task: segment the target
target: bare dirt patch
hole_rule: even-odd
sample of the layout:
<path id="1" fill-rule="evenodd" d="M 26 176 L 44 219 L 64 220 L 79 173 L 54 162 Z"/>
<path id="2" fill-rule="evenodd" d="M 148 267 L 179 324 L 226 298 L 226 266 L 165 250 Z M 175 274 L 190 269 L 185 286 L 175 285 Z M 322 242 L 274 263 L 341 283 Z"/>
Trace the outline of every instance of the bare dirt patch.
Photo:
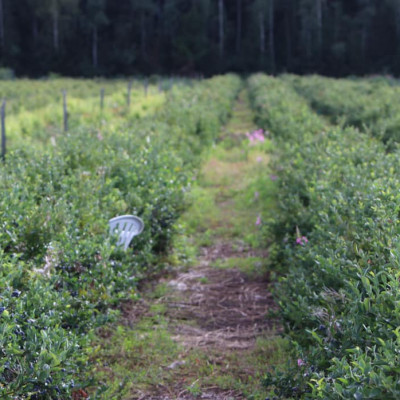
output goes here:
<path id="1" fill-rule="evenodd" d="M 267 316 L 275 308 L 271 294 L 268 290 L 268 281 L 253 281 L 242 272 L 236 269 L 217 269 L 211 265 L 214 260 L 228 257 L 237 256 L 238 252 L 233 250 L 230 244 L 220 243 L 213 247 L 203 249 L 204 254 L 199 265 L 189 272 L 181 273 L 167 284 L 173 289 L 162 301 L 167 305 L 168 315 L 175 321 L 173 329 L 174 333 L 174 339 L 187 347 L 216 347 L 220 349 L 248 349 L 253 347 L 257 337 L 266 332 L 274 329 L 275 321 Z M 239 253 L 244 257 L 244 253 Z"/>
<path id="2" fill-rule="evenodd" d="M 239 393 L 241 392 L 235 390 L 225 391 L 221 391 L 217 389 L 204 392 L 198 395 L 193 395 L 189 393 L 187 389 L 180 390 L 177 386 L 176 390 L 169 393 L 172 389 L 163 388 L 159 388 L 160 392 L 157 394 L 148 395 L 150 394 L 145 394 L 133 397 L 131 400 L 196 400 L 202 399 L 206 400 L 237 400 L 246 399 Z"/>
<path id="3" fill-rule="evenodd" d="M 215 346 L 221 349 L 247 349 L 253 347 L 257 337 L 264 332 L 273 328 L 273 322 L 267 318 L 268 314 L 274 307 L 271 294 L 267 292 L 265 284 L 257 282 L 250 282 L 242 272 L 235 270 L 217 270 L 206 266 L 197 268 L 189 273 L 181 274 L 176 280 L 169 282 L 173 289 L 181 292 L 182 301 L 175 301 L 167 296 L 164 300 L 168 306 L 170 315 L 174 317 L 176 324 L 174 328 L 174 339 L 188 347 L 202 347 Z M 191 321 L 190 325 L 184 322 Z"/>
<path id="4" fill-rule="evenodd" d="M 256 257 L 267 258 L 268 254 L 268 251 L 264 249 L 255 249 L 251 248 L 245 244 L 237 241 L 234 245 L 231 241 L 229 242 L 220 241 L 209 247 L 203 247 L 201 250 L 202 255 L 200 265 L 206 265 L 214 262 L 218 260 L 230 258 L 241 258 Z M 265 289 L 265 283 L 264 286 Z"/>
<path id="5" fill-rule="evenodd" d="M 186 272 L 177 273 L 175 277 L 159 280 L 169 288 L 165 295 L 157 300 L 158 304 L 166 305 L 166 316 L 170 322 L 174 340 L 186 347 L 193 348 L 215 347 L 219 349 L 248 349 L 253 347 L 257 337 L 268 331 L 277 331 L 276 322 L 273 318 L 268 318 L 270 312 L 276 309 L 271 294 L 268 289 L 269 285 L 267 278 L 256 281 L 237 269 L 220 269 L 212 266 L 213 262 L 220 259 L 266 255 L 266 252 L 241 248 L 234 249 L 230 243 L 220 242 L 211 247 L 203 248 L 202 255 L 197 266 Z M 151 300 L 141 299 L 141 301 L 125 305 L 122 311 L 127 324 L 132 325 L 149 312 Z"/>
<path id="6" fill-rule="evenodd" d="M 243 248 L 229 243 L 219 242 L 213 246 L 202 249 L 202 255 L 197 266 L 188 271 L 179 272 L 168 278 L 160 279 L 158 283 L 166 288 L 166 293 L 155 300 L 145 295 L 141 301 L 125 305 L 123 312 L 125 323 L 133 326 L 142 318 L 153 313 L 152 308 L 155 304 L 162 307 L 164 315 L 169 322 L 169 328 L 172 337 L 183 349 L 180 358 L 164 368 L 174 373 L 174 382 L 165 386 L 161 383 L 144 392 L 132 393 L 131 400 L 165 400 L 180 399 L 184 400 L 201 399 L 221 400 L 246 399 L 239 390 L 223 390 L 218 387 L 207 386 L 202 388 L 199 393 L 192 393 L 187 383 L 196 381 L 196 369 L 188 365 L 194 361 L 187 361 L 186 356 L 200 352 L 208 355 L 209 362 L 231 371 L 237 369 L 236 374 L 244 379 L 253 374 L 252 366 L 245 363 L 235 366 L 229 364 L 233 354 L 239 359 L 251 353 L 255 349 L 257 338 L 275 335 L 279 330 L 276 319 L 269 317 L 269 313 L 276 309 L 270 292 L 268 279 L 256 281 L 237 269 L 214 268 L 213 263 L 221 259 L 257 256 L 267 256 L 266 252 Z M 151 294 L 154 288 L 148 291 Z"/>

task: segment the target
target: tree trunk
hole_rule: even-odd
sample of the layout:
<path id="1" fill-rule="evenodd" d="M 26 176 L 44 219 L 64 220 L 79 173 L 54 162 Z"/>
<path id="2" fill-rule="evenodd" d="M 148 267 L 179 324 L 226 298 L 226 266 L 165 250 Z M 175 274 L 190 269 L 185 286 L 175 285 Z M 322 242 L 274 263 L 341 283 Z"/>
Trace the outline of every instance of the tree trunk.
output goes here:
<path id="1" fill-rule="evenodd" d="M 287 68 L 291 68 L 291 54 L 292 42 L 291 33 L 290 18 L 290 14 L 291 10 L 289 6 L 286 11 L 285 17 L 285 21 L 286 41 L 286 60 Z"/>
<path id="2" fill-rule="evenodd" d="M 97 27 L 94 27 L 93 30 L 92 50 L 92 57 L 93 67 L 96 68 L 98 67 L 98 32 Z"/>
<path id="3" fill-rule="evenodd" d="M 339 39 L 340 25 L 341 22 L 340 19 L 340 10 L 338 5 L 337 4 L 334 8 L 334 31 L 333 40 L 335 44 Z"/>
<path id="4" fill-rule="evenodd" d="M 37 17 L 35 16 L 33 16 L 32 27 L 32 32 L 34 44 L 36 44 L 38 36 L 38 30 Z"/>
<path id="5" fill-rule="evenodd" d="M 316 2 L 316 6 L 317 32 L 317 40 L 318 52 L 320 53 L 322 49 L 322 0 L 315 0 Z"/>
<path id="6" fill-rule="evenodd" d="M 57 0 L 53 0 L 53 46 L 56 52 L 58 52 L 59 48 L 59 16 L 57 4 Z"/>
<path id="7" fill-rule="evenodd" d="M 220 59 L 222 59 L 224 54 L 224 25 L 223 4 L 223 0 L 219 0 L 219 53 Z"/>
<path id="8" fill-rule="evenodd" d="M 142 12 L 141 17 L 141 50 L 142 56 L 145 60 L 147 52 L 146 49 L 146 33 L 145 18 L 145 14 L 146 13 Z"/>
<path id="9" fill-rule="evenodd" d="M 311 29 L 308 27 L 306 31 L 306 53 L 307 59 L 309 62 L 312 57 L 312 36 Z"/>
<path id="10" fill-rule="evenodd" d="M 260 54 L 262 59 L 263 59 L 265 52 L 265 29 L 264 16 L 262 10 L 259 14 L 259 21 L 260 39 Z"/>
<path id="11" fill-rule="evenodd" d="M 364 24 L 361 35 L 361 55 L 363 63 L 364 63 L 366 59 L 367 43 L 367 26 L 368 25 Z"/>
<path id="12" fill-rule="evenodd" d="M 370 0 L 366 0 L 363 12 L 362 18 L 361 41 L 361 55 L 364 66 L 366 66 L 369 42 L 370 37 L 369 33 L 371 28 L 371 24 L 373 16 L 375 13 L 374 7 L 374 3 Z"/>
<path id="13" fill-rule="evenodd" d="M 3 0 L 0 0 L 0 43 L 2 48 L 4 48 L 5 42 L 5 37 L 4 32 L 5 34 L 4 25 L 4 15 Z"/>
<path id="14" fill-rule="evenodd" d="M 400 2 L 399 0 L 394 4 L 395 10 L 394 8 L 395 23 L 397 40 L 396 43 L 397 53 L 400 46 Z"/>
<path id="15" fill-rule="evenodd" d="M 274 35 L 274 0 L 269 0 L 269 43 L 270 55 L 271 69 L 273 74 L 275 71 L 275 48 L 274 44 L 275 40 Z"/>
<path id="16" fill-rule="evenodd" d="M 237 0 L 237 21 L 236 40 L 236 50 L 237 54 L 239 54 L 241 49 L 241 45 L 242 27 L 242 0 Z"/>

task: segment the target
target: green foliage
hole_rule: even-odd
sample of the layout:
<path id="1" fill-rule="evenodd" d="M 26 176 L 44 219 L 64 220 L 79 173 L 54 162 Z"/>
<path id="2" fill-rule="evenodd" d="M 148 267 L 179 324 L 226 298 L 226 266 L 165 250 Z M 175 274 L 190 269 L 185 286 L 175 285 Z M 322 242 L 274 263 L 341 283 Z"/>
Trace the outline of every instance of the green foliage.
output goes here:
<path id="1" fill-rule="evenodd" d="M 303 95 L 317 112 L 330 118 L 333 123 L 356 127 L 361 130 L 372 134 L 381 139 L 392 148 L 394 143 L 400 142 L 400 108 L 398 104 L 398 99 L 400 95 L 400 87 L 389 79 L 378 78 L 353 80 L 347 79 L 332 79 L 315 76 L 302 78 L 289 75 L 284 78 L 293 84 L 299 94 Z"/>
<path id="2" fill-rule="evenodd" d="M 115 130 L 112 118 L 108 128 L 99 133 L 94 127 L 79 127 L 58 138 L 55 144 L 42 150 L 42 145 L 30 152 L 23 150 L 11 152 L 0 170 L 0 222 L 0 397 L 6 399 L 24 398 L 29 399 L 69 398 L 93 383 L 84 378 L 91 352 L 90 339 L 95 329 L 114 318 L 116 306 L 122 301 L 135 298 L 136 282 L 158 268 L 157 259 L 169 250 L 176 220 L 185 208 L 185 194 L 202 150 L 209 145 L 219 130 L 219 124 L 224 120 L 240 86 L 240 79 L 232 75 L 216 78 L 194 86 L 175 89 L 169 100 L 155 116 L 136 119 L 135 125 Z M 129 213 L 140 215 L 145 223 L 145 229 L 127 252 L 115 247 L 115 238 L 108 237 L 108 220 L 113 216 Z"/>
<path id="3" fill-rule="evenodd" d="M 251 78 L 251 85 L 260 116 L 267 115 L 266 128 L 272 127 L 280 154 L 277 166 L 280 195 L 276 215 L 267 227 L 266 234 L 275 238 L 275 247 L 271 253 L 271 264 L 281 276 L 277 289 L 278 300 L 287 335 L 292 339 L 295 364 L 287 374 L 268 375 L 266 383 L 275 387 L 276 394 L 301 398 L 348 399 L 397 399 L 400 395 L 398 380 L 400 311 L 399 306 L 399 212 L 400 174 L 397 151 L 387 154 L 383 143 L 351 128 L 331 127 L 320 128 L 324 124 L 284 82 L 263 75 Z M 290 110 L 299 108 L 301 115 L 290 134 L 285 123 L 286 108 L 284 102 Z M 274 102 L 275 95 L 271 88 L 281 86 L 282 102 Z"/>
<path id="4" fill-rule="evenodd" d="M 50 71 L 69 76 L 100 76 L 131 75 L 132 71 L 148 74 L 163 73 L 196 74 L 200 72 L 209 75 L 224 71 L 289 71 L 299 73 L 321 73 L 337 76 L 383 72 L 398 75 L 400 70 L 399 55 L 400 25 L 398 0 L 279 0 L 223 0 L 223 19 L 219 18 L 219 2 L 208 0 L 185 1 L 179 0 L 127 0 L 117 2 L 113 0 L 24 0 L 24 7 L 12 0 L 2 0 L 0 40 L 2 48 L 0 63 L 15 70 L 18 75 L 47 76 Z M 221 19 L 224 50 L 223 57 L 219 55 L 219 26 Z"/>

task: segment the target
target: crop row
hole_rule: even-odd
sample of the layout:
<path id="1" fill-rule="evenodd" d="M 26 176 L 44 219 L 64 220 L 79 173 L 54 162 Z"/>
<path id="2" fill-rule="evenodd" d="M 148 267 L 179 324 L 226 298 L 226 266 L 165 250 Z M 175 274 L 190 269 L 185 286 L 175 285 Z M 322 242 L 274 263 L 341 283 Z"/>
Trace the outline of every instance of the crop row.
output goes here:
<path id="1" fill-rule="evenodd" d="M 8 107 L 8 113 L 13 115 L 25 111 L 32 111 L 46 106 L 51 103 L 59 102 L 62 95 L 62 91 L 66 90 L 71 97 L 85 99 L 93 97 L 99 98 L 101 88 L 104 88 L 105 94 L 112 95 L 116 92 L 126 90 L 127 86 L 127 81 L 119 80 L 99 80 L 58 78 L 47 80 L 32 80 L 28 79 L 8 80 L 0 81 L 0 88 L 1 98 L 7 100 Z M 133 87 L 139 89 L 138 82 Z"/>
<path id="2" fill-rule="evenodd" d="M 20 150 L 10 153 L 0 171 L 0 313 L 0 397 L 6 399 L 35 399 L 80 398 L 81 390 L 92 383 L 85 378 L 91 352 L 90 337 L 96 328 L 115 316 L 113 309 L 121 301 L 135 297 L 136 282 L 157 267 L 157 258 L 168 251 L 176 220 L 185 207 L 185 192 L 190 188 L 190 180 L 202 150 L 212 142 L 221 124 L 227 118 L 241 82 L 236 76 L 228 75 L 197 83 L 192 87 L 175 88 L 169 95 L 168 101 L 154 116 L 142 118 L 123 130 L 78 128 L 58 137 L 54 145 L 44 150 Z M 134 240 L 133 247 L 124 252 L 115 246 L 115 239 L 108 236 L 108 220 L 115 215 L 138 214 L 145 222 L 145 231 Z"/>
<path id="3" fill-rule="evenodd" d="M 338 399 L 398 399 L 400 395 L 399 373 L 400 349 L 400 240 L 399 231 L 400 169 L 397 149 L 387 155 L 384 143 L 355 129 L 331 126 L 313 112 L 286 81 L 257 74 L 250 79 L 253 103 L 260 121 L 273 134 L 279 156 L 276 166 L 279 186 L 278 207 L 273 219 L 266 224 L 266 234 L 276 242 L 271 251 L 271 264 L 281 276 L 277 288 L 277 296 L 286 332 L 291 339 L 295 361 L 287 371 L 268 374 L 265 381 L 280 397 Z"/>
<path id="4" fill-rule="evenodd" d="M 284 79 L 290 82 L 300 94 L 306 98 L 315 111 L 330 118 L 333 123 L 356 127 L 361 130 L 368 132 L 381 139 L 386 143 L 400 142 L 400 89 L 399 85 L 391 86 L 389 81 L 369 79 L 362 80 L 334 79 L 317 76 L 303 77 L 288 75 Z"/>
<path id="5" fill-rule="evenodd" d="M 147 91 L 165 91 L 175 84 L 191 84 L 191 81 L 184 79 L 157 79 L 155 77 L 149 80 L 141 80 L 133 79 L 129 80 L 81 79 L 59 78 L 44 80 L 32 80 L 28 79 L 8 80 L 0 80 L 0 89 L 1 99 L 6 99 L 7 103 L 8 113 L 14 115 L 26 111 L 32 111 L 46 106 L 52 103 L 59 103 L 62 96 L 62 91 L 66 91 L 70 97 L 77 99 L 96 99 L 100 104 L 100 93 L 103 88 L 105 96 L 113 96 L 117 93 L 121 93 L 124 100 L 123 103 L 126 104 L 129 86 L 133 91 L 145 93 L 147 85 Z"/>
<path id="6" fill-rule="evenodd" d="M 155 112 L 161 107 L 167 94 L 178 86 L 192 85 L 193 81 L 178 79 L 141 81 L 135 80 L 128 81 L 116 80 L 111 81 L 103 80 L 93 80 L 55 79 L 47 81 L 23 80 L 11 81 L 0 81 L 0 91 L 2 98 L 7 100 L 6 107 L 6 128 L 8 149 L 25 148 L 41 145 L 47 145 L 55 140 L 64 133 L 63 108 L 63 97 L 62 93 L 65 89 L 68 115 L 68 125 L 70 129 L 80 128 L 99 129 L 125 129 L 136 122 L 136 119 Z M 103 98 L 100 97 L 103 89 Z"/>
<path id="7" fill-rule="evenodd" d="M 165 93 L 160 93 L 153 87 L 146 97 L 141 90 L 132 90 L 131 97 L 131 105 L 127 105 L 125 88 L 105 97 L 103 109 L 100 105 L 100 97 L 92 97 L 84 98 L 67 96 L 68 125 L 70 130 L 82 129 L 97 130 L 101 132 L 105 130 L 124 130 L 137 123 L 137 119 L 156 112 L 161 108 L 165 100 Z M 58 100 L 35 110 L 22 111 L 13 115 L 6 115 L 6 130 L 8 149 L 39 147 L 45 147 L 58 140 L 60 136 L 64 135 L 64 129 L 62 96 L 60 91 Z"/>

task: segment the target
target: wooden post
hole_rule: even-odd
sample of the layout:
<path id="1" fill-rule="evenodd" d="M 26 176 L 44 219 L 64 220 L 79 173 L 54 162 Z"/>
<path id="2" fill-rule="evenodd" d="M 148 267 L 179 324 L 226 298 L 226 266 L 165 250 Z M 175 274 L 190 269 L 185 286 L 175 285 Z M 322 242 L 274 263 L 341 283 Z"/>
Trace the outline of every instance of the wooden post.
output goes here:
<path id="1" fill-rule="evenodd" d="M 100 93 L 100 107 L 102 111 L 104 108 L 104 96 L 105 92 L 104 88 L 101 88 Z"/>
<path id="2" fill-rule="evenodd" d="M 1 157 L 3 161 L 5 161 L 6 151 L 6 139 L 5 120 L 5 116 L 6 100 L 3 100 L 3 102 L 1 108 Z"/>
<path id="3" fill-rule="evenodd" d="M 63 112 L 64 128 L 64 132 L 67 132 L 68 130 L 68 118 L 67 101 L 67 94 L 66 90 L 64 90 L 62 91 L 63 97 Z"/>
<path id="4" fill-rule="evenodd" d="M 129 81 L 128 83 L 127 100 L 127 104 L 129 108 L 131 101 L 131 93 L 132 85 L 132 81 Z"/>

